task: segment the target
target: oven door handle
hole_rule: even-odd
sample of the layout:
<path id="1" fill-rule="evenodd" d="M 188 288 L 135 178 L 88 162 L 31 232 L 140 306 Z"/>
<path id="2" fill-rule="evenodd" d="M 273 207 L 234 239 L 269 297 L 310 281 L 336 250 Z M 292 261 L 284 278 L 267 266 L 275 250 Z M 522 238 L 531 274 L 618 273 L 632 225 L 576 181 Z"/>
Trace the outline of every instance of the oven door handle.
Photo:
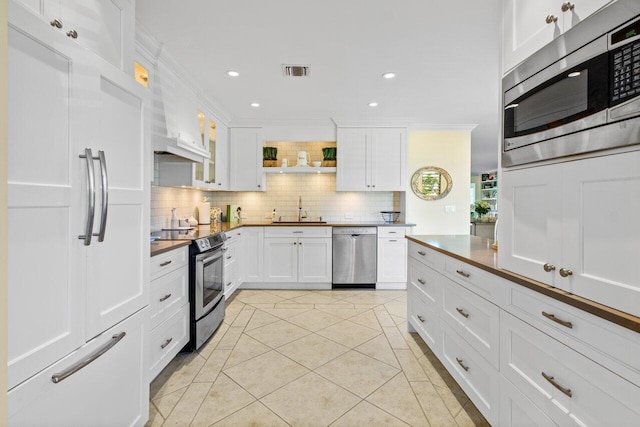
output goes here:
<path id="1" fill-rule="evenodd" d="M 212 255 L 206 258 L 202 257 L 203 258 L 196 258 L 196 263 L 206 264 L 210 263 L 210 262 L 222 257 L 223 256 L 222 251 L 216 250 L 214 255 Z"/>

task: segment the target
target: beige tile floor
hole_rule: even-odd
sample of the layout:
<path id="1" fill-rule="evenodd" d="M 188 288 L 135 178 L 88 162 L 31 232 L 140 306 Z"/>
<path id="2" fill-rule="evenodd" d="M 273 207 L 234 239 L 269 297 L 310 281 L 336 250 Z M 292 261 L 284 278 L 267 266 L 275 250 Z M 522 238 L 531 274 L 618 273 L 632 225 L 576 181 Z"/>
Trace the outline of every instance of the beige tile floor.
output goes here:
<path id="1" fill-rule="evenodd" d="M 146 426 L 446 426 L 487 426 L 486 421 L 419 337 L 406 331 L 406 291 L 345 290 L 329 291 L 244 290 L 237 293 L 228 304 L 224 322 L 215 334 L 198 352 L 178 355 L 151 384 L 150 419 Z"/>

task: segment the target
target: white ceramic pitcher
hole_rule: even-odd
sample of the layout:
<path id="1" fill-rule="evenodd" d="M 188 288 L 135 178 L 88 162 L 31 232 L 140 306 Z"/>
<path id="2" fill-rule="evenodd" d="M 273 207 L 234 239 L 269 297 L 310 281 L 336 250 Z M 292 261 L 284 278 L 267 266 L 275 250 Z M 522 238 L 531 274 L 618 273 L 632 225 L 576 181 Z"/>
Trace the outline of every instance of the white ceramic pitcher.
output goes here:
<path id="1" fill-rule="evenodd" d="M 310 162 L 310 157 L 308 153 L 305 151 L 298 151 L 297 154 L 297 166 L 308 166 L 309 160 Z"/>

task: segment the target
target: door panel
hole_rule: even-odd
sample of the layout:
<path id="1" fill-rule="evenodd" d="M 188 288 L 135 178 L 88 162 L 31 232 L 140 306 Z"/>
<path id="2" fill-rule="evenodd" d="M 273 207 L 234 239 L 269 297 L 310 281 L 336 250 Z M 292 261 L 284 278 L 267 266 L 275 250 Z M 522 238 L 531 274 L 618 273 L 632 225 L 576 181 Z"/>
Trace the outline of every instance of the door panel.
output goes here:
<path id="1" fill-rule="evenodd" d="M 298 265 L 299 269 L 298 282 L 303 283 L 315 282 L 328 283 L 332 281 L 332 238 L 309 238 L 299 240 L 299 254 Z"/>
<path id="2" fill-rule="evenodd" d="M 297 238 L 264 238 L 265 273 L 264 282 L 296 282 L 298 277 L 298 251 Z"/>
<path id="3" fill-rule="evenodd" d="M 370 143 L 370 133 L 368 129 L 338 129 L 338 144 L 336 186 L 336 191 L 363 191 L 370 190 L 370 179 L 369 175 L 370 171 L 369 155 Z"/>
<path id="4" fill-rule="evenodd" d="M 371 157 L 372 155 L 371 168 L 371 181 L 372 189 L 379 191 L 404 191 L 407 178 L 406 175 L 406 133 L 404 129 L 393 129 L 373 129 L 372 134 Z"/>

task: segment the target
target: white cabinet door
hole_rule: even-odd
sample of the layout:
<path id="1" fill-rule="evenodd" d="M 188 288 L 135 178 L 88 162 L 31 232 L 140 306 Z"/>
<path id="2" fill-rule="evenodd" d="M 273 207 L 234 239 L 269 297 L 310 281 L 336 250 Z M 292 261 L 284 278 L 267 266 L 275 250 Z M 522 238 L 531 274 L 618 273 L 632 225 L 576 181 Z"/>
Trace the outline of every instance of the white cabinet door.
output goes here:
<path id="1" fill-rule="evenodd" d="M 370 189 L 370 142 L 370 133 L 369 129 L 355 128 L 347 128 L 343 129 L 338 129 L 336 187 L 336 191 L 366 191 Z"/>
<path id="2" fill-rule="evenodd" d="M 502 174 L 501 209 L 499 233 L 500 250 L 498 254 L 501 267 L 514 272 L 551 285 L 555 284 L 555 270 L 546 271 L 544 267 L 547 263 L 549 270 L 553 265 L 556 270 L 560 268 L 561 248 L 559 242 L 562 231 L 561 226 L 562 205 L 561 186 L 561 168 L 555 165 L 512 171 L 507 171 Z"/>
<path id="3" fill-rule="evenodd" d="M 562 30 L 562 13 L 560 9 L 561 0 L 503 0 L 503 71 L 506 72 L 561 34 Z M 553 14 L 558 20 L 547 24 L 546 17 Z"/>
<path id="4" fill-rule="evenodd" d="M 63 25 L 62 31 L 66 34 L 70 31 L 74 31 L 77 35 L 74 39 L 81 45 L 96 53 L 109 62 L 129 75 L 133 75 L 133 59 L 135 36 L 135 30 L 134 7 L 133 3 L 127 0 L 61 0 L 45 2 L 53 6 L 51 16 L 55 15 L 58 9 Z"/>
<path id="5" fill-rule="evenodd" d="M 300 238 L 298 241 L 298 277 L 297 281 L 301 283 L 332 283 L 332 238 Z"/>
<path id="6" fill-rule="evenodd" d="M 215 160 L 214 158 L 215 166 L 215 177 L 208 177 L 214 180 L 212 184 L 214 189 L 221 190 L 229 190 L 229 128 L 220 123 L 216 123 L 216 137 Z"/>
<path id="7" fill-rule="evenodd" d="M 613 2 L 613 0 L 582 0 L 579 2 L 575 2 L 573 8 L 562 13 L 563 23 L 563 31 L 566 31 L 579 23 L 587 17 L 608 4 Z"/>
<path id="8" fill-rule="evenodd" d="M 92 118 L 90 131 L 80 143 L 92 148 L 95 156 L 99 150 L 105 151 L 106 171 L 102 170 L 100 163 L 96 161 L 96 178 L 97 206 L 94 225 L 94 233 L 99 233 L 103 218 L 106 223 L 104 242 L 95 237 L 88 248 L 87 277 L 87 315 L 88 337 L 92 337 L 105 330 L 148 303 L 148 267 L 149 241 L 143 237 L 149 234 L 148 184 L 145 158 L 148 152 L 143 132 L 143 121 L 146 101 L 144 89 L 133 80 L 108 64 L 97 61 L 95 65 L 99 72 L 94 78 L 91 90 L 93 108 L 85 108 Z M 106 193 L 101 178 L 108 177 L 108 212 L 100 208 L 100 202 Z"/>
<path id="9" fill-rule="evenodd" d="M 407 278 L 407 240 L 403 237 L 398 238 L 378 238 L 377 255 L 377 283 L 399 283 L 406 282 Z"/>
<path id="10" fill-rule="evenodd" d="M 298 239 L 289 237 L 269 237 L 264 239 L 264 282 L 296 282 L 298 277 Z"/>
<path id="11" fill-rule="evenodd" d="M 264 227 L 244 227 L 242 233 L 242 250 L 240 254 L 241 258 L 241 271 L 240 276 L 243 282 L 263 282 L 263 255 Z"/>
<path id="12" fill-rule="evenodd" d="M 94 339 L 68 356 L 11 390 L 8 394 L 8 426 L 37 426 L 41 425 L 58 426 L 143 426 L 148 416 L 148 350 L 147 309 L 144 309 Z M 75 364 L 84 362 L 104 348 L 104 353 L 78 371 L 55 384 L 52 380 L 52 375 L 63 373 Z M 41 318 L 43 324 L 47 319 Z"/>
<path id="13" fill-rule="evenodd" d="M 406 172 L 407 164 L 407 134 L 406 129 L 402 128 L 372 128 L 371 148 L 370 152 L 371 158 L 371 189 L 378 191 L 406 191 L 407 176 Z"/>
<path id="14" fill-rule="evenodd" d="M 78 207 L 78 200 L 85 196 L 84 160 L 79 158 L 76 149 L 82 122 L 77 119 L 83 107 L 83 90 L 86 86 L 87 58 L 77 45 L 66 41 L 66 37 L 52 33 L 32 14 L 10 2 L 8 9 L 10 20 L 8 30 L 8 236 L 8 322 L 8 388 L 12 387 L 59 359 L 85 342 L 84 246 L 77 236 L 84 233 L 86 212 Z"/>
<path id="15" fill-rule="evenodd" d="M 563 193 L 562 262 L 557 266 L 559 273 L 561 268 L 572 271 L 572 275 L 568 277 L 558 277 L 556 283 L 563 282 L 569 285 L 562 285 L 573 293 L 635 315 L 640 317 L 640 264 L 637 259 L 640 252 L 640 222 L 637 217 L 640 210 L 640 151 L 566 163 L 563 168 L 562 189 Z"/>
<path id="16" fill-rule="evenodd" d="M 265 191 L 264 178 L 262 167 L 262 132 L 260 128 L 230 128 L 230 189 L 236 191 Z"/>

